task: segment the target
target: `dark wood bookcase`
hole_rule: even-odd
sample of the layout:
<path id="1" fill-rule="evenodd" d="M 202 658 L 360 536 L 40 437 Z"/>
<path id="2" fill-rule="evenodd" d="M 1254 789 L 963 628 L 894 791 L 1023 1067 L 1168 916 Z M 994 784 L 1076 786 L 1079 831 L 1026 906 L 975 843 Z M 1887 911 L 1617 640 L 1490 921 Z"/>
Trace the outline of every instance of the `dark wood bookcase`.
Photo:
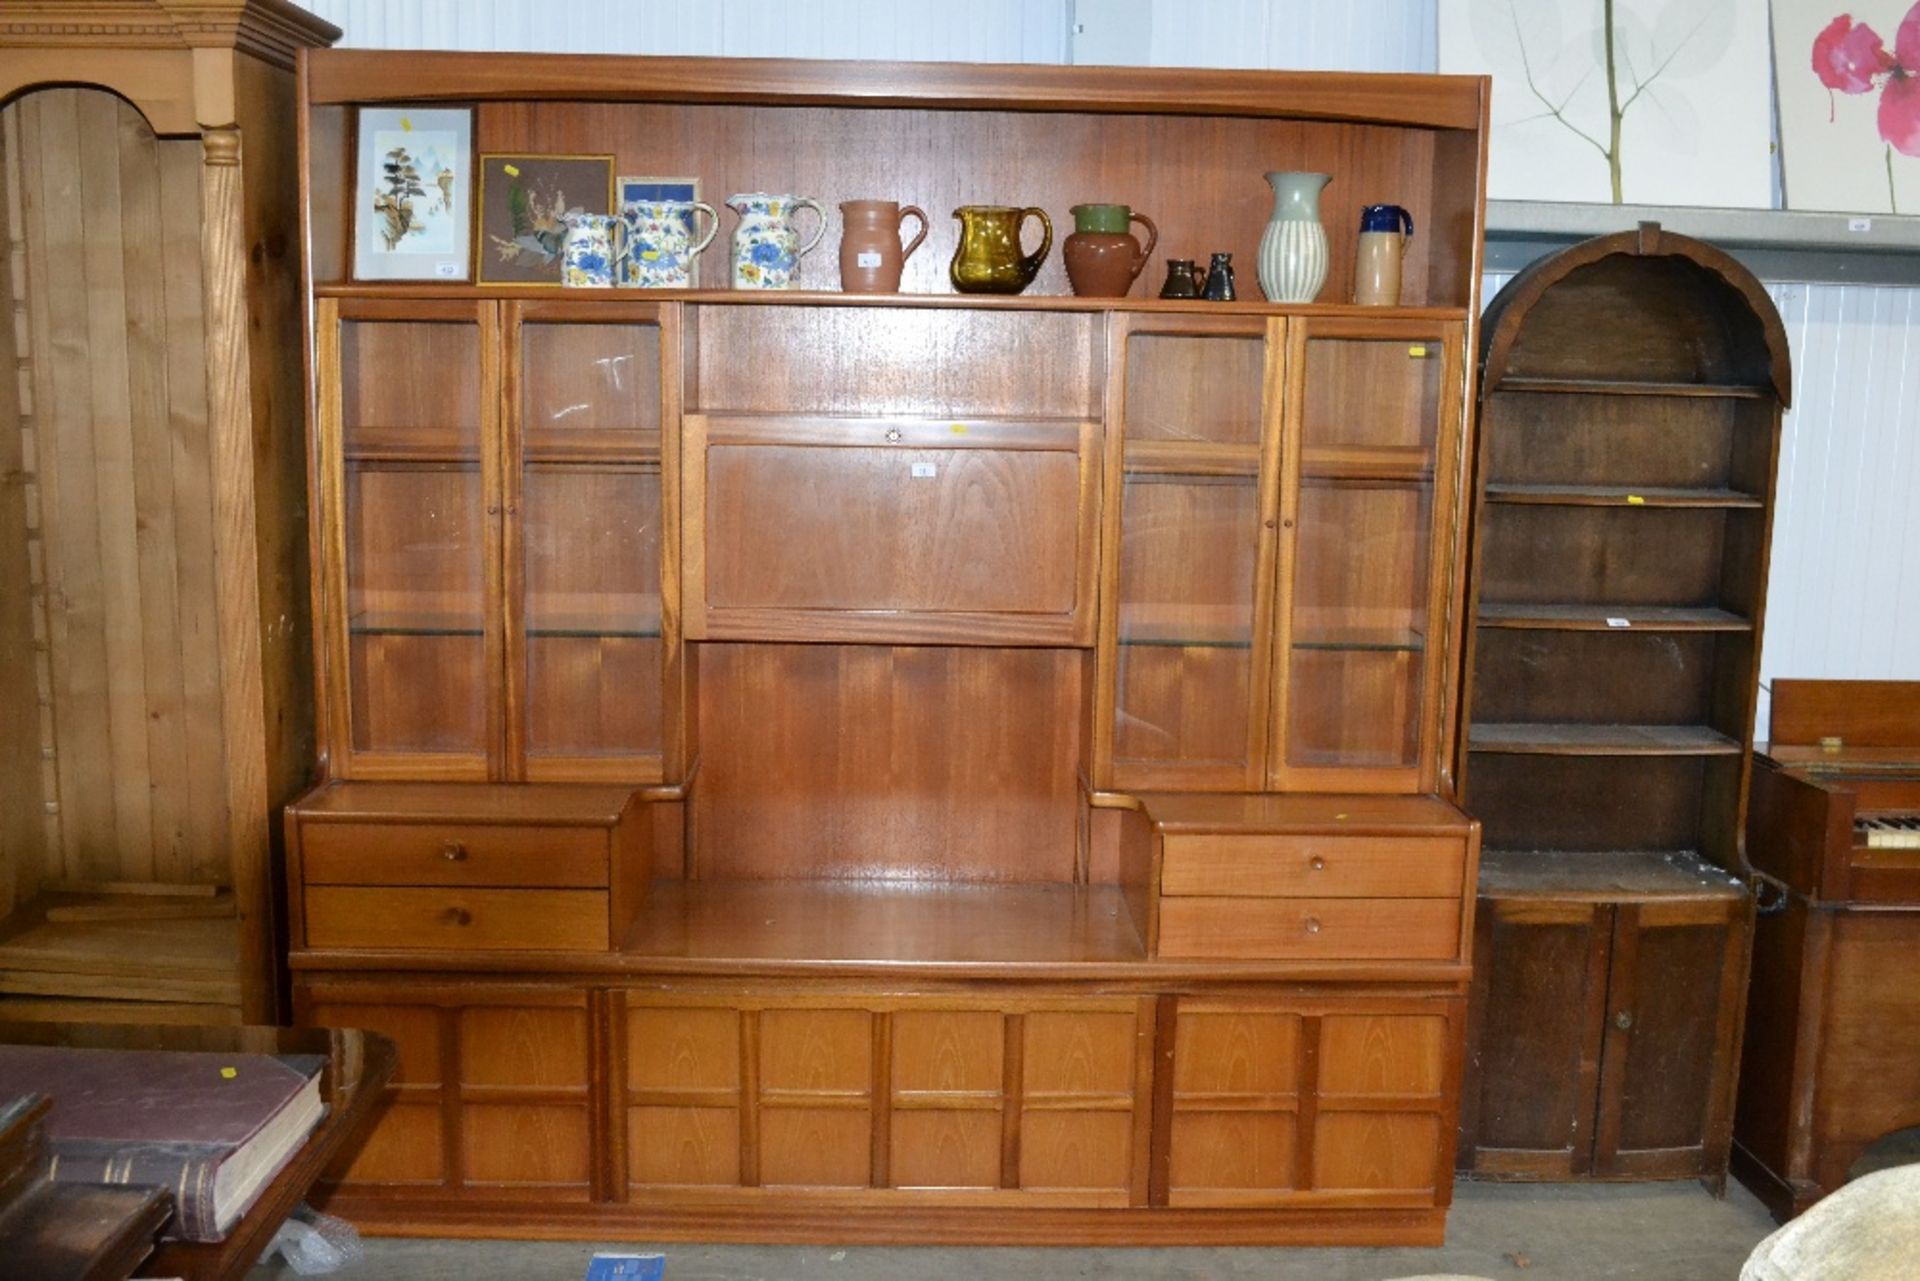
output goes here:
<path id="1" fill-rule="evenodd" d="M 1756 279 L 1717 249 L 1649 226 L 1577 245 L 1522 272 L 1490 304 L 1484 336 L 1462 801 L 1486 826 L 1460 1167 L 1479 1176 L 1513 1178 L 1725 1176 L 1752 910 L 1743 842 L 1781 411 L 1788 401 L 1788 355 L 1779 317 Z"/>

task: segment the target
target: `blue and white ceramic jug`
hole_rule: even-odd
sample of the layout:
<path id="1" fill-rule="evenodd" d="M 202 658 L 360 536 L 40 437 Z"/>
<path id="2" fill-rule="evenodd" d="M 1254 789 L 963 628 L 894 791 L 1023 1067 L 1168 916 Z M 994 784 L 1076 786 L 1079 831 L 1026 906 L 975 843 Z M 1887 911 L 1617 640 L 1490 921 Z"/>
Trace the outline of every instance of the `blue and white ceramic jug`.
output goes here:
<path id="1" fill-rule="evenodd" d="M 732 243 L 732 286 L 737 289 L 796 289 L 799 259 L 818 245 L 826 230 L 825 210 L 817 200 L 789 195 L 762 193 L 743 193 L 731 196 L 724 202 L 741 216 Z M 792 215 L 802 208 L 812 209 L 818 221 L 812 237 L 802 245 Z"/>
<path id="2" fill-rule="evenodd" d="M 575 213 L 566 218 L 566 229 L 562 246 L 562 284 L 568 287 L 610 287 L 614 285 L 620 265 L 627 257 L 629 246 L 626 227 L 621 218 L 615 215 Z"/>
<path id="3" fill-rule="evenodd" d="M 711 243 L 719 227 L 719 216 L 711 206 L 701 202 L 666 200 L 637 200 L 623 203 L 622 211 L 630 246 L 618 278 L 622 287 L 663 288 L 687 288 L 692 287 L 694 259 Z M 704 236 L 695 243 L 694 232 L 697 213 L 703 213 L 711 220 Z"/>

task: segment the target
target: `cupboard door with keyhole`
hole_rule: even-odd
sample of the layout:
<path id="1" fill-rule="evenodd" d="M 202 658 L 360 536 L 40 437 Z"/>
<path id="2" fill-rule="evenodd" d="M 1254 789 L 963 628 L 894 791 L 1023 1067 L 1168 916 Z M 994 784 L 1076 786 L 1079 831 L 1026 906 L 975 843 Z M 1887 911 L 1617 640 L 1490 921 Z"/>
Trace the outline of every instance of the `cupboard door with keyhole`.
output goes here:
<path id="1" fill-rule="evenodd" d="M 1731 1134 L 1731 1108 L 1740 1011 L 1743 1004 L 1752 908 L 1744 896 L 1620 904 L 1615 913 L 1593 1173 L 1604 1178 L 1668 1178 L 1715 1172 L 1723 1183 Z"/>

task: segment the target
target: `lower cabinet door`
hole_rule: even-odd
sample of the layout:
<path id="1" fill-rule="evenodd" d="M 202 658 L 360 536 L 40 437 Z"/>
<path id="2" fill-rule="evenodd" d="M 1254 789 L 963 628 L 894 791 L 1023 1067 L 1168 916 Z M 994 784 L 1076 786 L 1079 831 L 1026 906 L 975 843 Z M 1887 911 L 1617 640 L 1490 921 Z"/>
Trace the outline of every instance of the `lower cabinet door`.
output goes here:
<path id="1" fill-rule="evenodd" d="M 1446 1155 L 1453 1118 L 1452 1086 L 1457 1074 L 1460 1001 L 1444 998 L 1311 1000 L 1183 998 L 1175 1020 L 1164 1161 L 1165 1203 L 1172 1206 L 1213 1207 L 1307 1204 L 1415 1208 L 1444 1204 L 1450 1185 Z"/>
<path id="2" fill-rule="evenodd" d="M 473 984 L 441 986 L 343 980 L 306 981 L 296 987 L 296 1019 L 301 1025 L 363 1028 L 390 1037 L 400 1052 L 390 1105 L 352 1161 L 329 1172 L 330 1180 L 345 1191 L 570 1200 L 587 1200 L 593 1182 L 588 1001 L 586 992 L 558 987 Z"/>
<path id="3" fill-rule="evenodd" d="M 767 1001 L 746 996 L 646 993 L 621 996 L 625 1170 L 631 1196 L 747 1186 L 828 1192 L 895 1190 L 921 1197 L 975 1200 L 1011 1196 L 1076 1204 L 1144 1204 L 1152 1022 L 1151 1003 L 1132 998 L 1018 999 L 987 1007 L 938 997 L 845 995 Z"/>
<path id="4" fill-rule="evenodd" d="M 1752 906 L 1746 898 L 1724 898 L 1619 904 L 1615 914 L 1593 1167 L 1596 1176 L 1612 1178 L 1671 1178 L 1695 1175 L 1724 1179 L 1730 1147 L 1737 1028 L 1745 994 Z"/>
<path id="5" fill-rule="evenodd" d="M 1591 1167 L 1613 916 L 1612 905 L 1594 901 L 1482 898 L 1476 920 L 1473 1030 L 1468 1048 L 1459 1145 L 1459 1168 L 1486 1177 L 1562 1179 L 1587 1176 Z"/>

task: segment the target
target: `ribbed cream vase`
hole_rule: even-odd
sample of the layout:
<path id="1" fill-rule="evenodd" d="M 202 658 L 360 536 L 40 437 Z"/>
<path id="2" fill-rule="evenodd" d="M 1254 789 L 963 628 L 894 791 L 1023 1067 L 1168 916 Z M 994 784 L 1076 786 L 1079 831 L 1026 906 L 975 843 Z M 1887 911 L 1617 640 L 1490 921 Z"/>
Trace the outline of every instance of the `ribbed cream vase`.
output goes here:
<path id="1" fill-rule="evenodd" d="M 1325 283 L 1329 267 L 1328 241 L 1318 215 L 1318 196 L 1329 175 L 1313 173 L 1271 173 L 1266 176 L 1275 193 L 1275 210 L 1261 237 L 1256 265 L 1258 280 L 1269 302 L 1300 303 L 1313 301 Z"/>

